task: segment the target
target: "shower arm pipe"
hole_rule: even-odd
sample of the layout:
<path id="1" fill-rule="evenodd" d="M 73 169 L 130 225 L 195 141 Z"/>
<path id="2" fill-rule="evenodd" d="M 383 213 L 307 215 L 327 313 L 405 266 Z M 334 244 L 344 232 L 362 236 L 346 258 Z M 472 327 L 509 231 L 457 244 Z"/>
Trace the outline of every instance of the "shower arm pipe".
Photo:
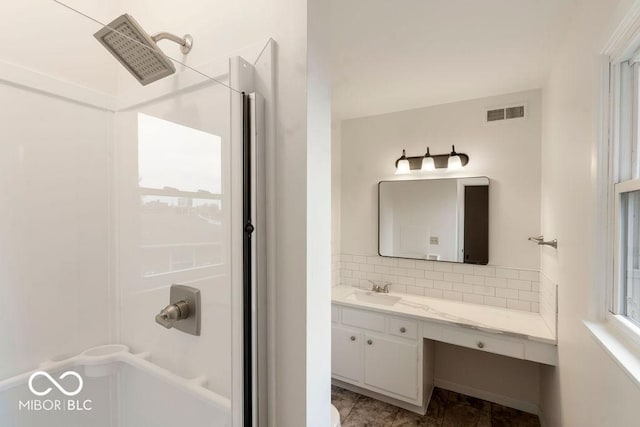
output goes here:
<path id="1" fill-rule="evenodd" d="M 156 43 L 162 40 L 169 40 L 174 42 L 180 45 L 182 53 L 186 54 L 189 53 L 193 46 L 193 39 L 191 35 L 187 34 L 183 37 L 180 37 L 168 32 L 159 32 L 151 35 L 151 39 Z"/>

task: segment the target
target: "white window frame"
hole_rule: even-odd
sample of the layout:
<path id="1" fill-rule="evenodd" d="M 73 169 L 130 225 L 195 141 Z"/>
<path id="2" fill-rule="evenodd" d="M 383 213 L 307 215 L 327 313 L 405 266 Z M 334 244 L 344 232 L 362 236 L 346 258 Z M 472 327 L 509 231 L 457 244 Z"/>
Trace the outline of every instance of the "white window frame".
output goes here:
<path id="1" fill-rule="evenodd" d="M 622 270 L 625 264 L 621 258 L 623 252 L 622 247 L 626 242 L 622 235 L 622 213 L 620 209 L 621 196 L 626 193 L 640 190 L 640 175 L 623 181 L 619 180 L 623 174 L 620 163 L 621 139 L 631 138 L 631 143 L 632 171 L 638 168 L 638 152 L 640 125 L 640 113 L 638 109 L 640 105 L 640 33 L 633 37 L 633 42 L 627 44 L 618 56 L 611 55 L 609 61 L 609 88 L 610 114 L 607 121 L 609 132 L 606 153 L 608 157 L 608 171 L 606 175 L 606 191 L 608 226 L 607 236 L 609 268 L 606 268 L 607 295 L 605 316 L 607 322 L 640 348 L 640 326 L 625 315 L 625 287 L 622 282 L 626 276 Z M 630 81 L 626 82 L 621 78 L 622 71 L 621 64 L 631 60 L 630 73 Z M 622 109 L 622 102 L 627 102 L 626 108 L 631 109 L 623 118 Z M 630 93 L 631 99 L 623 99 L 623 93 Z M 631 135 L 621 134 L 630 131 Z M 623 87 L 624 83 L 630 83 L 630 85 Z"/>

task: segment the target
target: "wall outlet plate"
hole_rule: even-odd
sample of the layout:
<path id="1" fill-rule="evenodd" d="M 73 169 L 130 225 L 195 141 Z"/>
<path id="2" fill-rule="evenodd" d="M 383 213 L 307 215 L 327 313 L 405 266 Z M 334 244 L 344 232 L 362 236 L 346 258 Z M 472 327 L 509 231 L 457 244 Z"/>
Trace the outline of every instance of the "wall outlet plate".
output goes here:
<path id="1" fill-rule="evenodd" d="M 439 245 L 439 237 L 430 237 L 430 245 Z"/>
<path id="2" fill-rule="evenodd" d="M 186 301 L 189 308 L 189 314 L 188 318 L 175 322 L 173 328 L 192 335 L 200 336 L 201 330 L 201 297 L 200 290 L 189 286 L 183 285 L 173 284 L 170 289 L 170 304 L 174 304 L 181 301 Z"/>

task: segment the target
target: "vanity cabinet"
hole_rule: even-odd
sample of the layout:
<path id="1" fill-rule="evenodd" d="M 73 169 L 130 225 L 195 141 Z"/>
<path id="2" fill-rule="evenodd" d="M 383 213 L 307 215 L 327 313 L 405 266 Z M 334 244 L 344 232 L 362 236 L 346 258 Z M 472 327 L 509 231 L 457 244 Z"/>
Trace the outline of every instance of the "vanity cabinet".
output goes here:
<path id="1" fill-rule="evenodd" d="M 377 335 L 366 334 L 365 338 L 364 371 L 364 383 L 379 390 L 384 390 L 396 395 L 403 396 L 414 403 L 418 397 L 419 362 L 418 343 Z"/>
<path id="2" fill-rule="evenodd" d="M 371 391 L 373 397 L 385 396 L 396 401 L 405 402 L 404 406 L 415 411 L 424 413 L 427 399 L 430 395 L 433 387 L 433 341 L 423 341 L 419 332 L 420 323 L 414 320 L 368 311 L 333 305 L 332 311 L 332 377 L 339 381 L 357 386 L 361 392 Z"/>
<path id="3" fill-rule="evenodd" d="M 344 379 L 357 382 L 362 382 L 363 378 L 363 334 L 357 330 L 334 325 L 332 329 L 332 373 Z"/>

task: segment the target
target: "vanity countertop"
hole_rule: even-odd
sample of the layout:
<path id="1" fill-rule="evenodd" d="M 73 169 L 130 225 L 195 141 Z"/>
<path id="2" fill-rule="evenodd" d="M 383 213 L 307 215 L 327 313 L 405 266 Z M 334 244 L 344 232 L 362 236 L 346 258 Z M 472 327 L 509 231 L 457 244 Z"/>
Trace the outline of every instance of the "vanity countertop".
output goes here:
<path id="1" fill-rule="evenodd" d="M 474 329 L 485 332 L 508 335 L 551 344 L 556 344 L 556 338 L 539 313 L 535 313 L 473 304 L 462 302 L 438 299 L 415 295 L 396 293 L 378 294 L 359 288 L 341 285 L 332 288 L 332 302 L 336 304 L 386 313 L 416 318 L 420 320 L 432 321 Z M 395 304 L 386 305 L 363 301 L 364 298 L 356 298 L 357 294 L 387 295 L 400 298 Z"/>

